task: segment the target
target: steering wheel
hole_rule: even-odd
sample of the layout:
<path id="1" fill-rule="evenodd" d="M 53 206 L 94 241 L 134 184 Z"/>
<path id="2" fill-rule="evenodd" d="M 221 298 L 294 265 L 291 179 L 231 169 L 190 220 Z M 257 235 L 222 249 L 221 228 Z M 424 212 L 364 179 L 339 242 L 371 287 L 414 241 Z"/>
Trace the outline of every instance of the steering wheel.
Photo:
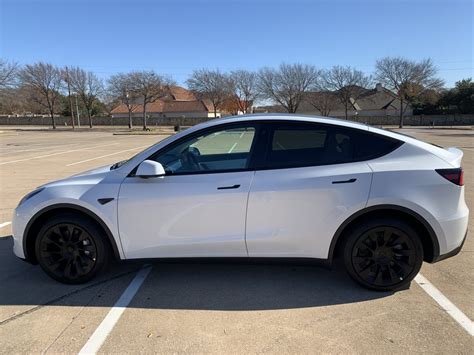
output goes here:
<path id="1" fill-rule="evenodd" d="M 199 163 L 198 157 L 200 154 L 199 150 L 196 148 L 190 147 L 188 147 L 182 151 L 180 157 L 182 168 L 186 170 L 196 171 L 200 171 L 201 167 Z"/>

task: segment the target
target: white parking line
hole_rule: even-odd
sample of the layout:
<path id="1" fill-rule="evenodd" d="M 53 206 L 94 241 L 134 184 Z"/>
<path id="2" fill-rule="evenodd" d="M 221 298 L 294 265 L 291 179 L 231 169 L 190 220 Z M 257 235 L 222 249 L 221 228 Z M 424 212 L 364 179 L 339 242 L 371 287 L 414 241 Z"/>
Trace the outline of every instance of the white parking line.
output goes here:
<path id="1" fill-rule="evenodd" d="M 80 351 L 79 354 L 96 354 L 108 336 L 111 332 L 125 310 L 139 289 L 150 272 L 152 268 L 150 265 L 141 269 L 107 315 Z"/>
<path id="2" fill-rule="evenodd" d="M 72 163 L 65 165 L 67 166 L 71 166 L 94 160 L 99 159 L 110 156 L 134 150 L 141 149 L 148 147 L 149 147 L 148 145 L 146 146 L 142 146 L 125 150 L 119 151 L 105 155 L 88 159 Z"/>
<path id="3" fill-rule="evenodd" d="M 233 145 L 228 152 L 228 153 L 232 153 L 233 149 L 234 150 L 238 143 L 237 142 L 233 144 Z"/>
<path id="4" fill-rule="evenodd" d="M 71 150 L 54 153 L 43 155 L 27 158 L 12 161 L 2 162 L 1 161 L 0 165 L 4 165 L 14 163 L 26 161 L 43 158 L 57 155 L 70 153 L 73 152 L 87 150 L 101 147 L 114 145 L 118 145 L 120 143 L 116 142 L 118 143 L 113 143 L 96 146 L 85 148 Z"/>
<path id="5" fill-rule="evenodd" d="M 414 279 L 419 286 L 432 298 L 458 323 L 472 336 L 474 336 L 474 322 L 472 321 L 458 308 L 421 274 L 418 274 Z"/>
<path id="6" fill-rule="evenodd" d="M 20 150 L 15 151 L 15 150 L 6 151 L 0 152 L 0 154 L 14 154 L 22 152 L 36 151 L 41 150 L 45 150 L 68 146 L 71 147 L 71 146 L 75 146 L 83 144 L 84 143 L 73 143 L 69 144 L 57 145 L 49 146 L 45 146 L 28 149 Z"/>
<path id="7" fill-rule="evenodd" d="M 6 227 L 7 226 L 11 224 L 11 223 L 9 220 L 8 222 L 0 223 L 0 228 Z"/>

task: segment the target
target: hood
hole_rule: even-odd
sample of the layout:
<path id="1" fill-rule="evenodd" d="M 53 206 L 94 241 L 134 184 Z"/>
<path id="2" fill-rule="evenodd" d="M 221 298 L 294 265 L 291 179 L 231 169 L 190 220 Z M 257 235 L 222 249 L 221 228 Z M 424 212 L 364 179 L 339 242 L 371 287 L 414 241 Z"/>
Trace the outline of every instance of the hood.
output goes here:
<path id="1" fill-rule="evenodd" d="M 101 167 L 90 170 L 73 175 L 69 177 L 51 182 L 38 187 L 40 188 L 45 187 L 51 187 L 61 185 L 75 185 L 79 184 L 88 185 L 93 185 L 98 183 L 101 181 L 111 172 L 110 167 L 112 165 L 107 165 Z"/>
<path id="2" fill-rule="evenodd" d="M 73 175 L 70 177 L 75 177 L 91 175 L 96 174 L 104 173 L 110 171 L 111 164 L 110 164 L 108 165 L 107 165 L 89 170 Z"/>

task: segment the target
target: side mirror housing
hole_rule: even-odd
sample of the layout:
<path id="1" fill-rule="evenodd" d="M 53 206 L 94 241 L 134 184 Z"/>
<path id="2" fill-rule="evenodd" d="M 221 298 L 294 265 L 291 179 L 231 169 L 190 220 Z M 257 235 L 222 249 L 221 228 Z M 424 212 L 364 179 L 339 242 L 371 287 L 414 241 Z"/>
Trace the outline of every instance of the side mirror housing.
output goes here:
<path id="1" fill-rule="evenodd" d="M 158 162 L 157 162 L 150 160 L 144 160 L 138 167 L 137 171 L 135 175 L 138 177 L 145 178 L 157 177 L 164 176 L 166 173 L 162 165 Z"/>

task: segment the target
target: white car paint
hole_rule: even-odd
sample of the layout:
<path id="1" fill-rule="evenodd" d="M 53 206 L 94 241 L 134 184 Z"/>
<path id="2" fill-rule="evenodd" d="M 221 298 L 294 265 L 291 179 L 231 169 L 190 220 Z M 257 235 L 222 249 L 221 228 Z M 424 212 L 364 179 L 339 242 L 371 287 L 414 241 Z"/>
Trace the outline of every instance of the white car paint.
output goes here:
<path id="1" fill-rule="evenodd" d="M 25 258 L 23 238 L 29 221 L 43 209 L 59 204 L 77 205 L 94 213 L 108 227 L 116 244 L 121 259 L 161 257 L 192 257 L 269 256 L 327 258 L 335 231 L 349 217 L 365 207 L 387 204 L 405 207 L 417 213 L 427 221 L 436 233 L 441 254 L 446 254 L 460 245 L 466 233 L 468 217 L 468 209 L 464 200 L 464 187 L 455 185 L 438 175 L 434 169 L 459 167 L 463 153 L 455 149 L 446 150 L 399 134 L 351 122 L 317 117 L 274 115 L 253 115 L 226 119 L 213 120 L 193 127 L 166 139 L 140 153 L 115 170 L 104 167 L 45 185 L 42 191 L 19 205 L 15 211 L 13 221 L 14 251 L 18 257 Z M 155 152 L 182 137 L 205 128 L 227 123 L 290 119 L 353 128 L 388 136 L 404 142 L 398 149 L 380 158 L 362 162 L 300 168 L 157 177 L 148 179 L 128 176 L 131 171 Z M 357 178 L 354 184 L 332 184 L 332 181 L 343 180 Z M 217 186 L 240 185 L 238 190 L 217 190 Z M 104 197 L 115 198 L 112 202 L 102 205 L 97 200 Z"/>
<path id="2" fill-rule="evenodd" d="M 247 200 L 254 172 L 236 172 L 231 173 L 173 176 L 160 177 L 155 179 L 127 178 L 121 186 L 118 211 L 121 242 L 128 258 L 179 257 L 247 257 L 245 242 L 245 225 Z M 231 186 L 239 183 L 240 189 L 218 190 L 219 186 Z"/>
<path id="3" fill-rule="evenodd" d="M 366 206 L 369 195 L 372 173 L 367 163 L 363 162 L 314 167 L 306 167 L 277 170 L 269 170 L 257 171 L 252 186 L 248 206 L 246 239 L 250 257 L 301 257 L 327 259 L 332 238 L 323 236 L 334 236 L 337 229 L 349 216 Z M 353 178 L 357 179 L 353 184 L 333 184 L 333 182 L 347 180 Z"/>

